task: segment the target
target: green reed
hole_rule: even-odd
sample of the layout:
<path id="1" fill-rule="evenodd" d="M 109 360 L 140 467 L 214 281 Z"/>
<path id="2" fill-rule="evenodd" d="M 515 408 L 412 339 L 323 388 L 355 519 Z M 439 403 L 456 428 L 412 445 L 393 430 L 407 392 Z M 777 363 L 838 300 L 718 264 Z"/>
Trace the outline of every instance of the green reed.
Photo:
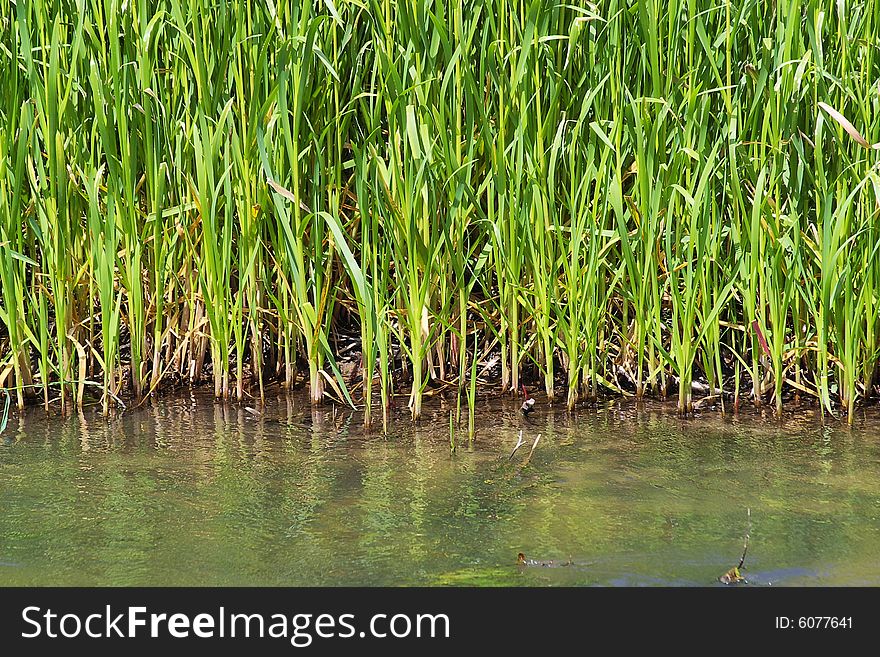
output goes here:
<path id="1" fill-rule="evenodd" d="M 427 388 L 453 386 L 473 417 L 478 377 L 511 391 L 536 382 L 551 404 L 564 381 L 568 409 L 600 394 L 676 395 L 681 412 L 691 412 L 698 397 L 772 403 L 779 413 L 789 397 L 814 398 L 826 412 L 847 414 L 876 393 L 880 342 L 880 146 L 880 8 L 870 2 L 724 0 L 574 2 L 306 0 L 265 3 L 164 0 L 13 0 L 0 18 L 0 382 L 22 407 L 34 394 L 64 410 L 98 395 L 104 414 L 128 397 L 137 401 L 171 383 L 212 381 L 217 397 L 261 397 L 265 381 L 297 385 L 302 366 L 312 403 L 329 398 L 365 408 L 369 425 L 377 385 L 386 429 L 395 391 L 407 388 L 411 415 L 418 420 Z M 357 357 L 353 379 L 337 361 Z"/>

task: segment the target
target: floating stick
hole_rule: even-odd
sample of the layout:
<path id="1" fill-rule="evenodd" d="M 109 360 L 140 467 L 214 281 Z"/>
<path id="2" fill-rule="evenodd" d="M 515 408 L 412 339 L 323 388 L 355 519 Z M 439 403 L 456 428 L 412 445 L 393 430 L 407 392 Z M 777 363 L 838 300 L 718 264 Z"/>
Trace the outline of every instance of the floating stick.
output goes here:
<path id="1" fill-rule="evenodd" d="M 524 433 L 520 430 L 517 443 L 510 455 L 508 461 L 512 460 L 513 457 L 516 452 L 524 443 L 522 435 Z"/>

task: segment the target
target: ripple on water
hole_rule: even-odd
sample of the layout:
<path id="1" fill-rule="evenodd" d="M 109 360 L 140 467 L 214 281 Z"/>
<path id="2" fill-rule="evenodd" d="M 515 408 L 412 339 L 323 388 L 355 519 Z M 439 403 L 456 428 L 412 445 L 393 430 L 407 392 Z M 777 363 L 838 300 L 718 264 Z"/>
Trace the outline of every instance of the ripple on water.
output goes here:
<path id="1" fill-rule="evenodd" d="M 313 409 L 304 395 L 271 392 L 260 409 L 218 403 L 199 391 L 179 397 L 162 398 L 107 420 L 90 409 L 64 420 L 32 410 L 11 418 L 0 452 L 4 510 L 0 518 L 0 583 L 39 584 L 489 585 L 710 586 L 738 560 L 747 531 L 751 539 L 744 575 L 755 586 L 880 585 L 875 545 L 880 544 L 880 443 L 876 439 L 880 417 L 862 417 L 853 428 L 820 422 L 814 414 L 789 412 L 779 421 L 745 408 L 737 418 L 706 410 L 693 420 L 681 420 L 668 405 L 616 401 L 584 408 L 574 417 L 541 403 L 525 424 L 515 399 L 485 399 L 477 414 L 477 434 L 471 444 L 464 429 L 457 431 L 455 453 L 449 450 L 449 404 L 432 398 L 422 423 L 413 427 L 399 407 L 388 434 L 364 431 L 360 414 L 330 406 Z M 573 562 L 569 567 L 517 567 L 518 551 L 538 561 Z M 521 430 L 527 445 L 508 460 Z M 527 450 L 539 432 L 542 437 L 530 461 Z"/>

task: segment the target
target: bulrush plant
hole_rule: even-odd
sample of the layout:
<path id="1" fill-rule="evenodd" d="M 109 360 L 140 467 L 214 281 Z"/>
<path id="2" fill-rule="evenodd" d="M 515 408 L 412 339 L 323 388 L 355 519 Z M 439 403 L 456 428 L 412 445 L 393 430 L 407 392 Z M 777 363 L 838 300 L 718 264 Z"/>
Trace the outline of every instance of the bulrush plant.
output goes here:
<path id="1" fill-rule="evenodd" d="M 467 406 L 472 433 L 478 380 L 511 393 L 542 387 L 541 402 L 564 398 L 569 410 L 600 395 L 675 396 L 681 413 L 748 400 L 782 412 L 791 399 L 812 400 L 826 413 L 852 417 L 877 394 L 880 320 L 880 64 L 876 46 L 880 18 L 871 3 L 824 0 L 651 2 L 639 0 L 561 4 L 545 0 L 303 1 L 266 3 L 165 0 L 13 0 L 0 20 L 0 382 L 21 408 L 31 396 L 60 411 L 95 402 L 105 415 L 179 383 L 213 383 L 218 398 L 261 398 L 266 382 L 306 386 L 315 405 L 329 399 L 363 407 L 370 426 L 377 385 L 386 432 L 397 391 L 406 390 L 412 418 L 421 417 L 424 397 L 448 386 Z"/>

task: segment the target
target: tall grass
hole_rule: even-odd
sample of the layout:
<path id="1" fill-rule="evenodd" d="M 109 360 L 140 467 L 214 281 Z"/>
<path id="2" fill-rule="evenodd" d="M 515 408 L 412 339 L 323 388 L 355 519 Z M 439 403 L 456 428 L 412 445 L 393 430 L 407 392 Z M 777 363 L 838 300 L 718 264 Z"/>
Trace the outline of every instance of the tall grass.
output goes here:
<path id="1" fill-rule="evenodd" d="M 329 397 L 364 408 L 370 424 L 377 399 L 386 425 L 396 386 L 405 386 L 412 416 L 418 419 L 427 388 L 450 385 L 467 398 L 472 419 L 478 377 L 517 392 L 525 379 L 539 382 L 548 401 L 564 396 L 568 408 L 603 393 L 676 397 L 681 412 L 691 412 L 695 394 L 773 404 L 779 412 L 789 397 L 813 397 L 826 412 L 848 414 L 876 392 L 880 336 L 880 80 L 880 7 L 876 2 L 647 0 L 561 3 L 532 0 L 224 2 L 165 0 L 13 0 L 0 18 L 0 385 L 13 389 L 19 407 L 32 395 L 63 409 L 98 394 L 106 414 L 127 396 L 137 400 L 172 383 L 212 380 L 217 397 L 260 395 L 268 379 L 296 386 L 302 372 L 314 403 Z M 353 358 L 357 376 L 344 375 L 341 360 Z"/>

